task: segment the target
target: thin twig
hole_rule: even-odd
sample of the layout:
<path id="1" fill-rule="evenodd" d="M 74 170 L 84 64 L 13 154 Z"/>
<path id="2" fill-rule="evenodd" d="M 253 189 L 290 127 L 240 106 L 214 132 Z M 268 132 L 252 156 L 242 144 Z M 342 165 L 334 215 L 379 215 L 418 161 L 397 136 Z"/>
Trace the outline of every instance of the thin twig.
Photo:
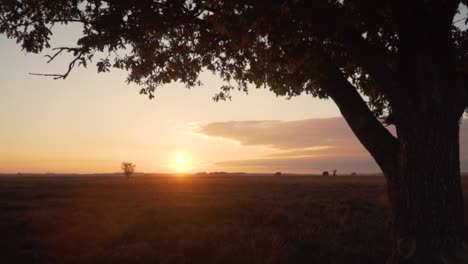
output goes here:
<path id="1" fill-rule="evenodd" d="M 53 55 L 46 55 L 44 56 L 50 59 L 46 62 L 49 63 L 52 61 L 60 54 L 64 51 L 71 52 L 75 52 L 81 49 L 77 48 L 61 47 L 60 47 L 56 47 L 58 48 L 54 48 L 51 50 L 57 50 L 57 52 Z"/>
<path id="2" fill-rule="evenodd" d="M 63 74 L 49 74 L 33 73 L 28 73 L 31 75 L 41 76 L 54 77 L 54 79 L 58 79 L 63 78 Z"/>
<path id="3" fill-rule="evenodd" d="M 31 75 L 45 76 L 54 77 L 54 79 L 61 79 L 65 80 L 70 73 L 73 68 L 74 68 L 77 61 L 83 58 L 83 56 L 85 53 L 82 49 L 81 52 L 69 63 L 68 70 L 63 74 L 53 74 L 33 73 L 28 73 Z M 48 63 L 56 58 L 59 54 L 65 50 L 65 51 L 70 52 L 74 52 L 81 49 L 75 48 L 61 47 L 59 48 L 54 48 L 54 50 L 58 50 L 54 55 L 50 56 L 51 55 L 45 55 L 50 58 L 49 59 Z"/>
<path id="4" fill-rule="evenodd" d="M 464 17 L 464 18 L 459 19 L 453 22 L 453 24 L 455 24 L 464 20 L 467 20 L 468 18 L 468 17 Z"/>

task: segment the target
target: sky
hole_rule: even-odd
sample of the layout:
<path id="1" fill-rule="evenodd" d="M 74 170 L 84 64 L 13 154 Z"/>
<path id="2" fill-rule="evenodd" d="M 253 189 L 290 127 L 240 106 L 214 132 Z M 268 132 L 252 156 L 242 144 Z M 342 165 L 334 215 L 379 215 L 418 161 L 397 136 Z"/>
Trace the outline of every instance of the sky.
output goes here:
<path id="1" fill-rule="evenodd" d="M 267 90 L 251 88 L 248 95 L 242 92 L 234 92 L 232 101 L 214 102 L 212 98 L 222 84 L 220 79 L 208 72 L 201 74 L 203 86 L 187 90 L 183 84 L 175 83 L 161 87 L 157 90 L 153 101 L 139 94 L 139 86 L 125 84 L 126 72 L 114 70 L 110 73 L 98 74 L 94 65 L 87 68 L 75 68 L 66 80 L 55 80 L 47 77 L 30 75 L 29 73 L 63 73 L 70 58 L 64 55 L 48 65 L 44 55 L 52 52 L 47 50 L 42 54 L 25 54 L 15 42 L 0 34 L 0 77 L 2 81 L 0 101 L 0 121 L 2 125 L 0 132 L 0 173 L 107 173 L 120 171 L 120 162 L 126 161 L 135 163 L 138 172 L 208 172 L 215 171 L 272 173 L 278 171 L 296 173 L 320 173 L 325 170 L 336 169 L 340 172 L 379 172 L 378 167 L 360 144 L 340 116 L 338 109 L 331 100 L 320 100 L 306 94 L 289 99 L 276 96 Z M 79 28 L 59 28 L 52 41 L 53 46 L 71 45 L 79 33 Z M 462 170 L 468 171 L 468 120 L 462 126 Z"/>

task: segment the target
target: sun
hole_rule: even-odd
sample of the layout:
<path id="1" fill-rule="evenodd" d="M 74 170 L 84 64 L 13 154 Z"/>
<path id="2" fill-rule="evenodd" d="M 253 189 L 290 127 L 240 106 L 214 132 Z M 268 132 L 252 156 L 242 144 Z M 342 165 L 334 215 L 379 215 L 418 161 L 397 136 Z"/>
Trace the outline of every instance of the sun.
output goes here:
<path id="1" fill-rule="evenodd" d="M 179 154 L 177 158 L 177 166 L 180 168 L 182 168 L 186 166 L 187 165 L 187 161 L 185 157 L 183 155 Z"/>
<path id="2" fill-rule="evenodd" d="M 175 157 L 173 164 L 174 165 L 174 169 L 178 172 L 187 172 L 190 168 L 190 161 L 189 157 L 186 153 L 180 152 L 178 152 Z"/>

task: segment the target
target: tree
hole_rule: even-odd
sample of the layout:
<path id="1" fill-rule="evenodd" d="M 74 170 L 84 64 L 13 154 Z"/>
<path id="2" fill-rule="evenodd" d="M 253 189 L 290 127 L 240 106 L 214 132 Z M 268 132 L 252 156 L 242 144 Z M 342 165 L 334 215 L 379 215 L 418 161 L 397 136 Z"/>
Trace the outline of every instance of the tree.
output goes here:
<path id="1" fill-rule="evenodd" d="M 121 167 L 122 170 L 125 176 L 128 178 L 134 173 L 134 170 L 136 166 L 135 164 L 128 162 L 122 162 Z"/>
<path id="2" fill-rule="evenodd" d="M 101 51 L 106 55 L 97 60 L 98 72 L 105 72 L 113 68 L 126 69 L 129 73 L 127 81 L 141 85 L 141 92 L 152 98 L 157 87 L 173 81 L 182 81 L 189 87 L 200 85 L 198 75 L 206 69 L 217 73 L 227 82 L 213 99 L 218 100 L 229 99 L 231 89 L 247 90 L 249 84 L 269 89 L 277 95 L 294 96 L 304 93 L 333 100 L 357 137 L 383 171 L 386 178 L 393 219 L 392 250 L 387 263 L 452 263 L 462 247 L 463 211 L 459 157 L 459 121 L 468 105 L 468 32 L 454 25 L 454 16 L 459 8 L 466 8 L 468 0 L 412 0 L 315 0 L 139 0 L 135 1 L 75 0 L 52 1 L 44 0 L 0 0 L 0 33 L 17 40 L 27 52 L 39 52 L 49 47 L 49 38 L 53 31 L 53 25 L 79 23 L 83 25 L 83 34 L 73 47 L 58 47 L 48 60 L 53 60 L 60 53 L 69 52 L 75 56 L 64 74 L 48 74 L 64 80 L 75 66 L 85 66 Z M 393 136 L 385 127 L 386 123 L 395 125 L 397 136 Z"/>

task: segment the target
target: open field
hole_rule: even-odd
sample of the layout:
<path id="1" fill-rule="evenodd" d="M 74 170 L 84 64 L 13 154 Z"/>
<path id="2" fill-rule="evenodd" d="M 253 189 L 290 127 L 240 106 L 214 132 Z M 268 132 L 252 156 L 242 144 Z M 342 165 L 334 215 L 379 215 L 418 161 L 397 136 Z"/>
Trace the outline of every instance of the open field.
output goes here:
<path id="1" fill-rule="evenodd" d="M 292 177 L 255 176 L 247 177 L 236 176 L 137 177 L 127 180 L 123 177 L 54 176 L 50 177 L 0 177 L 0 263 L 175 263 L 384 263 L 387 246 L 387 204 L 383 177 Z M 468 190 L 468 179 L 464 179 L 465 197 Z"/>

